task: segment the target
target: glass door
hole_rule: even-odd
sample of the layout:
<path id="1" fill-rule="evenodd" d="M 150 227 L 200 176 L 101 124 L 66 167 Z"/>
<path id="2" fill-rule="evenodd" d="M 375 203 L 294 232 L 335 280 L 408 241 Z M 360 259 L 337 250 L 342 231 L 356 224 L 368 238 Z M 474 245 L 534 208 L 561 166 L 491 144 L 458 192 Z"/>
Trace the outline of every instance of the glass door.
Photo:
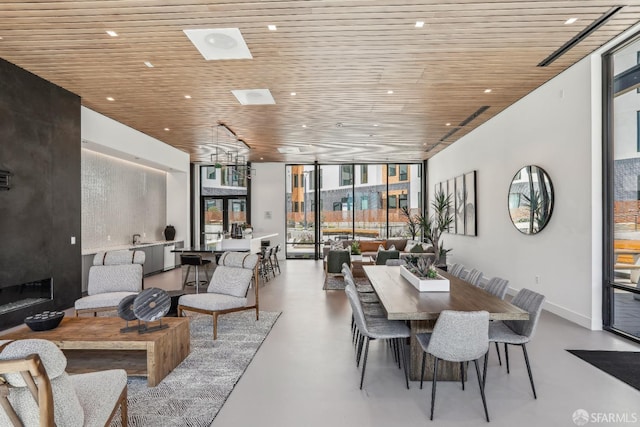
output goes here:
<path id="1" fill-rule="evenodd" d="M 609 81 L 607 86 L 608 94 L 605 98 L 608 102 L 607 138 L 605 152 L 607 159 L 604 185 L 607 202 L 605 206 L 605 223 L 606 237 L 605 242 L 604 289 L 604 306 L 603 315 L 605 328 L 640 341 L 640 153 L 640 82 L 640 38 L 605 57 L 605 72 Z"/>
<path id="2" fill-rule="evenodd" d="M 305 258 L 314 259 L 317 253 L 316 244 L 316 211 L 315 194 L 316 190 L 315 165 L 288 165 L 286 171 L 286 206 L 286 254 L 287 258 Z"/>
<path id="3" fill-rule="evenodd" d="M 230 232 L 231 224 L 235 223 L 242 224 L 247 222 L 247 204 L 246 197 L 203 197 L 202 204 L 202 220 L 203 218 L 201 243 L 208 244 L 213 243 L 225 236 L 225 232 Z"/>

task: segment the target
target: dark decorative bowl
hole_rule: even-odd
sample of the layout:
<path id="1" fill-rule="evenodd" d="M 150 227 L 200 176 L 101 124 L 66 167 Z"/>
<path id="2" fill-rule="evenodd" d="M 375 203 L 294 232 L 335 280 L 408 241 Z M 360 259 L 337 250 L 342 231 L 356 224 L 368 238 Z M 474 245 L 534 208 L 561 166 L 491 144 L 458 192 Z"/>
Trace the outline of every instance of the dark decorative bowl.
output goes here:
<path id="1" fill-rule="evenodd" d="M 41 331 L 50 330 L 55 328 L 59 325 L 63 318 L 65 314 L 64 312 L 54 311 L 46 311 L 27 317 L 24 322 L 31 330 L 36 331 Z"/>

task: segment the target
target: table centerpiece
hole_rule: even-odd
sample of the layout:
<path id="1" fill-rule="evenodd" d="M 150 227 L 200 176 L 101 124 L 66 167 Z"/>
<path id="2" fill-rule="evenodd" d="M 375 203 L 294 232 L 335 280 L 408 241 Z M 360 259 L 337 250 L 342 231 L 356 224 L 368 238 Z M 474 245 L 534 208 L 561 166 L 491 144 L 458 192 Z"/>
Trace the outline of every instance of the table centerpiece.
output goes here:
<path id="1" fill-rule="evenodd" d="M 420 292 L 448 292 L 450 288 L 449 280 L 439 274 L 432 259 L 426 259 L 422 257 L 410 257 L 406 259 L 407 265 L 400 265 L 400 274 L 407 280 Z"/>

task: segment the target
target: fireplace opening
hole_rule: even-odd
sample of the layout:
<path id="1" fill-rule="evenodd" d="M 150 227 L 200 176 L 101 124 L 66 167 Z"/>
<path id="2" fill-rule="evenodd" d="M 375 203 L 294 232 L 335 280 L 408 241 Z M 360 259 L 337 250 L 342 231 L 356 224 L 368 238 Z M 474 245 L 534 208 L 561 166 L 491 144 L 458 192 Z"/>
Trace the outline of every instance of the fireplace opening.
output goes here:
<path id="1" fill-rule="evenodd" d="M 0 315 L 53 300 L 53 278 L 49 278 L 18 285 L 0 288 Z"/>

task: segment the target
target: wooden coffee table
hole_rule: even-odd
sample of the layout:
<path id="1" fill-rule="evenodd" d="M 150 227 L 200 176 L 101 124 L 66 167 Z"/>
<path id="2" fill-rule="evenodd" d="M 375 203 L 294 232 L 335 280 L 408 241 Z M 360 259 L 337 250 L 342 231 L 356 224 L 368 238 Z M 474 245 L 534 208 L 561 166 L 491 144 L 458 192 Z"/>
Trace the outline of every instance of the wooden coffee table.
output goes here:
<path id="1" fill-rule="evenodd" d="M 25 325 L 9 333 L 0 335 L 0 339 L 45 339 L 53 342 L 64 352 L 68 360 L 67 373 L 82 373 L 115 368 L 125 369 L 130 376 L 147 376 L 148 386 L 155 386 L 186 358 L 190 351 L 189 319 L 185 318 L 162 318 L 162 324 L 168 324 L 168 328 L 144 334 L 135 332 L 121 333 L 120 329 L 125 326 L 125 321 L 116 317 L 65 317 L 57 328 L 47 331 L 34 332 Z M 137 322 L 128 322 L 132 325 Z"/>

